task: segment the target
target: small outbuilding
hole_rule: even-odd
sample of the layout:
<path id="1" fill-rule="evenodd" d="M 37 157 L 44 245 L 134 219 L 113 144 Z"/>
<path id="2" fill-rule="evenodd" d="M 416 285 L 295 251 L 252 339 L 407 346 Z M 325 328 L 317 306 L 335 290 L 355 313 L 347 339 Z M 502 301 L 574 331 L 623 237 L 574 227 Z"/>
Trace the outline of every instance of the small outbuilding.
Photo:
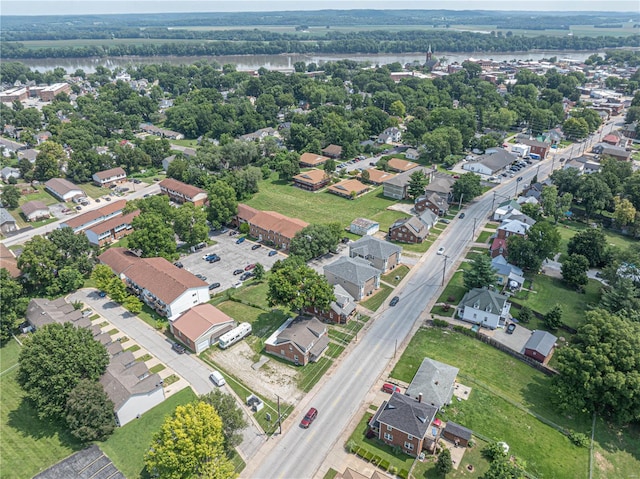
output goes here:
<path id="1" fill-rule="evenodd" d="M 545 363 L 552 355 L 557 339 L 557 337 L 545 331 L 537 330 L 531 334 L 531 336 L 524 347 L 524 354 L 529 357 L 541 363 Z"/>
<path id="2" fill-rule="evenodd" d="M 447 439 L 451 441 L 455 444 L 460 446 L 467 447 L 469 442 L 472 437 L 472 431 L 456 423 L 449 421 L 446 426 L 443 432 L 443 436 Z"/>

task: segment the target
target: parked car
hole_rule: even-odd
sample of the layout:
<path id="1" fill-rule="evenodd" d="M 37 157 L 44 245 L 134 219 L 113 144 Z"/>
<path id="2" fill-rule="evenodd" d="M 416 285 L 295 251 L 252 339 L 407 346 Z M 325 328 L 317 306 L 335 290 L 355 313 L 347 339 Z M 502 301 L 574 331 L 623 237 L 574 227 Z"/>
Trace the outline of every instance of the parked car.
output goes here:
<path id="1" fill-rule="evenodd" d="M 108 197 L 105 197 L 106 202 L 107 201 L 111 201 L 111 197 L 110 196 L 106 196 Z"/>
<path id="2" fill-rule="evenodd" d="M 213 371 L 210 375 L 209 377 L 212 382 L 217 386 L 219 387 L 223 386 L 227 383 L 221 373 L 217 371 Z"/>
<path id="3" fill-rule="evenodd" d="M 260 244 L 254 244 L 251 248 L 252 250 L 256 250 L 262 247 L 262 245 Z"/>
<path id="4" fill-rule="evenodd" d="M 211 284 L 210 284 L 208 288 L 210 290 L 216 289 L 216 288 L 220 287 L 220 283 L 219 282 L 215 282 Z"/>
<path id="5" fill-rule="evenodd" d="M 513 334 L 516 328 L 516 324 L 514 323 L 510 323 L 507 328 L 506 330 L 506 334 Z"/>
<path id="6" fill-rule="evenodd" d="M 246 271 L 250 271 L 254 269 L 256 265 L 254 264 L 250 264 L 248 265 L 243 269 Z"/>
<path id="7" fill-rule="evenodd" d="M 141 180 L 137 179 L 133 179 L 133 183 L 136 184 L 141 184 L 142 182 Z"/>
<path id="8" fill-rule="evenodd" d="M 182 263 L 180 262 L 176 262 L 173 264 L 177 267 L 182 269 L 184 267 Z"/>
<path id="9" fill-rule="evenodd" d="M 445 250 L 445 248 L 444 247 L 440 247 L 437 251 L 437 255 L 443 255 Z"/>
<path id="10" fill-rule="evenodd" d="M 195 276 L 203 281 L 206 281 L 207 277 L 201 274 L 196 274 Z"/>
<path id="11" fill-rule="evenodd" d="M 394 296 L 391 300 L 389 304 L 389 305 L 393 307 L 394 306 L 398 303 L 400 298 L 398 296 Z"/>
<path id="12" fill-rule="evenodd" d="M 245 281 L 254 276 L 254 274 L 253 273 L 249 271 L 250 272 L 246 272 L 241 275 L 240 278 L 241 281 Z"/>
<path id="13" fill-rule="evenodd" d="M 82 207 L 79 205 L 74 208 L 79 211 L 82 210 Z"/>
<path id="14" fill-rule="evenodd" d="M 244 242 L 245 241 L 245 237 L 241 237 L 236 240 L 236 244 L 240 244 Z"/>
<path id="15" fill-rule="evenodd" d="M 273 256 L 277 254 L 277 251 L 275 250 L 271 250 L 270 252 L 269 250 L 268 256 Z"/>
<path id="16" fill-rule="evenodd" d="M 237 275 L 245 273 L 243 269 L 237 269 L 233 271 L 233 275 Z"/>
<path id="17" fill-rule="evenodd" d="M 302 420 L 300 424 L 300 427 L 307 429 L 316 418 L 318 413 L 317 409 L 313 408 L 311 408 L 307 413 Z"/>
<path id="18" fill-rule="evenodd" d="M 150 194 L 147 194 L 143 195 L 143 198 L 147 198 L 150 197 Z"/>
<path id="19" fill-rule="evenodd" d="M 179 354 L 182 354 L 186 352 L 186 351 L 185 347 L 178 343 L 173 343 L 172 348 L 175 351 Z"/>
<path id="20" fill-rule="evenodd" d="M 235 236 L 238 232 L 234 230 L 230 230 L 232 231 L 229 231 L 229 236 Z"/>
<path id="21" fill-rule="evenodd" d="M 106 292 L 102 291 L 101 290 L 98 294 L 100 298 L 102 298 L 106 297 Z"/>
<path id="22" fill-rule="evenodd" d="M 465 217 L 465 213 L 461 213 L 459 216 L 460 219 L 463 219 Z"/>
<path id="23" fill-rule="evenodd" d="M 218 262 L 222 259 L 217 255 L 213 255 L 208 261 L 209 263 L 213 263 Z"/>
<path id="24" fill-rule="evenodd" d="M 391 394 L 395 392 L 401 393 L 401 389 L 397 386 L 389 383 L 384 383 L 382 387 L 383 392 Z"/>
<path id="25" fill-rule="evenodd" d="M 95 201 L 96 203 L 100 203 L 101 201 L 101 199 L 100 198 L 96 198 Z"/>
<path id="26" fill-rule="evenodd" d="M 233 283 L 233 287 L 236 288 L 240 288 L 243 284 L 243 282 L 241 281 L 235 281 L 237 282 Z"/>
<path id="27" fill-rule="evenodd" d="M 446 218 L 443 218 L 439 220 L 441 223 L 448 224 L 450 223 L 450 220 Z"/>

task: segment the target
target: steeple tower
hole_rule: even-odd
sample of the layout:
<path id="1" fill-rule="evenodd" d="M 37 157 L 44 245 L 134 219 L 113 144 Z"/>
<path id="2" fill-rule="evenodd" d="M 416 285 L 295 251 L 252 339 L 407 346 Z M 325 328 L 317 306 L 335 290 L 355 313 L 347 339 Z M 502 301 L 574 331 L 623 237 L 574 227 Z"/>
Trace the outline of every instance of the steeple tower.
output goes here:
<path id="1" fill-rule="evenodd" d="M 429 44 L 428 50 L 426 54 L 426 61 L 429 62 L 432 58 L 432 51 L 431 44 Z"/>

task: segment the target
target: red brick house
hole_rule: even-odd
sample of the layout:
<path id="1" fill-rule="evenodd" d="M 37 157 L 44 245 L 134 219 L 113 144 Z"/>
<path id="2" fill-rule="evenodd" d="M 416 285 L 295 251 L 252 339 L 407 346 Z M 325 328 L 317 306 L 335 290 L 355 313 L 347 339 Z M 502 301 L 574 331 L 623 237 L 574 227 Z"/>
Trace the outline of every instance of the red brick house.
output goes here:
<path id="1" fill-rule="evenodd" d="M 414 205 L 415 212 L 421 213 L 428 209 L 432 211 L 435 214 L 441 217 L 446 215 L 448 211 L 449 207 L 448 202 L 441 196 L 436 193 L 431 193 L 426 195 L 416 198 Z"/>
<path id="2" fill-rule="evenodd" d="M 341 324 L 346 324 L 357 315 L 355 299 L 339 284 L 334 286 L 334 295 L 336 299 L 335 301 L 331 302 L 329 310 L 321 310 L 315 307 L 310 307 L 305 310 L 306 313 L 316 316 L 326 322 Z"/>
<path id="3" fill-rule="evenodd" d="M 390 240 L 405 243 L 422 243 L 428 236 L 429 232 L 429 228 L 416 217 L 414 216 L 409 218 L 403 218 L 398 220 L 391 225 L 388 231 L 388 236 Z"/>
<path id="4" fill-rule="evenodd" d="M 162 193 L 169 196 L 170 199 L 179 203 L 190 202 L 197 206 L 201 206 L 207 201 L 207 192 L 202 189 L 171 178 L 166 178 L 159 183 L 160 188 Z"/>
<path id="5" fill-rule="evenodd" d="M 378 439 L 391 446 L 399 446 L 407 455 L 418 456 L 425 449 L 434 438 L 430 436 L 430 428 L 438 410 L 435 406 L 428 405 L 403 394 L 394 392 L 387 402 L 385 400 L 369 422 L 369 426 L 376 435 Z"/>
<path id="6" fill-rule="evenodd" d="M 534 154 L 539 155 L 541 160 L 545 160 L 546 156 L 550 150 L 551 145 L 548 143 L 542 142 L 535 140 L 530 140 L 524 139 L 519 142 L 530 147 L 530 153 Z"/>
<path id="7" fill-rule="evenodd" d="M 323 170 L 317 169 L 313 169 L 302 173 L 301 173 L 293 177 L 294 186 L 310 191 L 316 191 L 327 185 L 330 180 L 330 176 Z"/>
<path id="8" fill-rule="evenodd" d="M 269 337 L 265 343 L 265 351 L 269 353 L 294 363 L 294 364 L 303 366 L 311 362 L 316 362 L 328 346 L 329 340 L 326 325 L 321 322 L 315 317 L 303 316 L 298 316 L 295 318 L 290 318 L 275 332 Z"/>
<path id="9" fill-rule="evenodd" d="M 277 248 L 287 251 L 291 241 L 297 232 L 308 226 L 309 224 L 296 218 L 291 218 L 276 212 L 270 211 L 261 211 L 244 204 L 238 204 L 238 213 L 236 219 L 238 225 L 245 223 L 249 224 L 251 236 L 265 242 L 272 244 Z"/>

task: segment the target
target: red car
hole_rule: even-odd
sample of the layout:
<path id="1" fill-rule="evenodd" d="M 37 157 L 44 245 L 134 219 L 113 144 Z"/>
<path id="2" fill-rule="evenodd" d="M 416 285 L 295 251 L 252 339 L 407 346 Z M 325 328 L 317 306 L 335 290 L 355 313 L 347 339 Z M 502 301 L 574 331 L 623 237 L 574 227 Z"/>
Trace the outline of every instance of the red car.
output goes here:
<path id="1" fill-rule="evenodd" d="M 255 268 L 256 265 L 254 264 L 251 264 L 247 265 L 244 269 L 245 271 L 249 271 Z"/>
<path id="2" fill-rule="evenodd" d="M 384 383 L 382 387 L 382 390 L 387 393 L 391 394 L 395 392 L 401 393 L 401 389 L 399 387 L 389 383 Z"/>
<path id="3" fill-rule="evenodd" d="M 300 424 L 300 427 L 307 429 L 316 418 L 318 413 L 317 409 L 313 408 L 311 408 L 307 413 L 302 420 Z"/>

